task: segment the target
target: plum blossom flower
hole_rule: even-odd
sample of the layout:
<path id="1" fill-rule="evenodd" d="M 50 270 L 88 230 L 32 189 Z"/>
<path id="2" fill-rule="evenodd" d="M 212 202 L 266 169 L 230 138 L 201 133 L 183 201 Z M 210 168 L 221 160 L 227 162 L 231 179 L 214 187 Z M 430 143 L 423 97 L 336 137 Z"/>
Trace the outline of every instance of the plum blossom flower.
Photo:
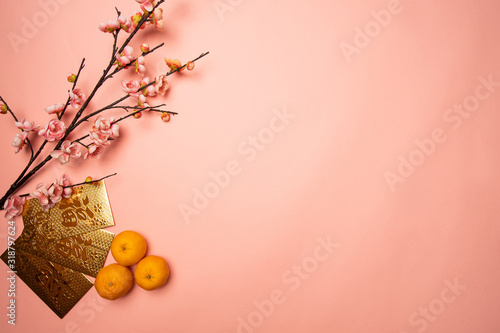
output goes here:
<path id="1" fill-rule="evenodd" d="M 171 71 L 175 71 L 182 67 L 182 65 L 179 59 L 176 59 L 164 58 L 164 60 L 166 64 L 171 70 Z"/>
<path id="2" fill-rule="evenodd" d="M 169 86 L 167 79 L 167 76 L 162 74 L 163 75 L 158 76 L 155 81 L 156 82 L 154 86 L 156 93 L 160 95 L 164 95 L 167 90 L 168 90 Z"/>
<path id="3" fill-rule="evenodd" d="M 45 107 L 45 111 L 49 114 L 55 114 L 60 112 L 64 110 L 65 105 L 61 103 L 56 103 L 58 104 L 54 104 L 46 108 Z"/>
<path id="4" fill-rule="evenodd" d="M 142 52 L 144 54 L 149 52 L 150 50 L 150 48 L 148 44 L 144 43 L 140 46 L 141 53 Z"/>
<path id="5" fill-rule="evenodd" d="M 131 96 L 137 96 L 137 93 L 140 88 L 140 86 L 139 81 L 135 80 L 132 80 L 128 81 L 122 80 L 121 84 L 122 86 L 123 91 Z"/>
<path id="6" fill-rule="evenodd" d="M 141 80 L 140 84 L 141 88 L 144 87 L 146 87 L 142 89 L 142 93 L 145 97 L 150 96 L 154 96 L 156 95 L 156 91 L 154 85 L 155 84 L 150 84 L 150 81 L 149 77 L 145 77 L 145 78 Z M 148 86 L 149 83 L 150 85 Z"/>
<path id="7" fill-rule="evenodd" d="M 64 137 L 66 129 L 65 126 L 64 122 L 61 121 L 56 119 L 52 119 L 47 123 L 46 127 L 38 132 L 38 135 L 43 136 L 47 139 L 46 140 L 51 142 L 57 140 L 61 139 Z"/>
<path id="8" fill-rule="evenodd" d="M 22 121 L 16 121 L 15 123 L 16 127 L 17 127 L 22 130 L 27 132 L 32 131 L 34 131 L 40 127 L 41 126 L 37 125 L 35 126 L 34 122 L 27 121 L 24 118 L 20 120 Z"/>
<path id="9" fill-rule="evenodd" d="M 118 18 L 118 21 L 121 29 L 128 33 L 132 32 L 133 28 L 133 23 L 131 19 L 126 17 L 122 15 L 121 14 Z"/>
<path id="10" fill-rule="evenodd" d="M 113 122 L 114 118 L 106 119 L 108 118 L 99 117 L 95 122 L 89 134 L 91 139 L 96 146 L 108 146 L 110 138 L 119 137 L 119 125 Z"/>
<path id="11" fill-rule="evenodd" d="M 3 208 L 6 211 L 5 216 L 6 219 L 11 219 L 17 216 L 21 215 L 26 199 L 25 197 L 21 197 L 17 195 L 8 199 L 5 203 Z"/>
<path id="12" fill-rule="evenodd" d="M 157 30 L 159 31 L 163 31 L 164 26 L 163 15 L 163 9 L 161 8 L 156 8 L 151 16 L 152 20 L 152 23 Z"/>
<path id="13" fill-rule="evenodd" d="M 28 134 L 28 132 L 22 132 L 20 133 L 16 133 L 16 135 L 13 141 L 12 146 L 16 148 L 15 152 L 16 154 L 20 152 L 24 146 L 25 145 Z"/>
<path id="14" fill-rule="evenodd" d="M 54 207 L 55 204 L 61 201 L 65 192 L 63 187 L 60 183 L 60 181 L 55 180 L 49 187 L 44 183 L 38 184 L 35 190 L 29 194 L 30 197 L 38 199 L 43 209 L 46 211 Z"/>
<path id="15" fill-rule="evenodd" d="M 116 20 L 109 20 L 108 22 L 100 23 L 98 27 L 100 31 L 110 33 L 112 33 L 118 29 L 120 29 L 120 22 Z"/>
<path id="16" fill-rule="evenodd" d="M 48 190 L 50 201 L 54 204 L 62 200 L 62 196 L 64 191 L 63 187 L 61 186 L 57 180 L 55 180 Z"/>
<path id="17" fill-rule="evenodd" d="M 112 117 L 108 119 L 103 117 L 99 117 L 95 122 L 94 124 L 94 128 L 102 133 L 103 133 L 111 137 L 118 137 L 119 135 L 119 125 L 116 123 L 113 124 L 114 118 Z"/>
<path id="18" fill-rule="evenodd" d="M 135 63 L 136 73 L 144 77 L 146 69 L 145 64 L 145 60 L 144 56 L 140 56 L 136 59 Z"/>
<path id="19" fill-rule="evenodd" d="M 142 10 L 145 11 L 151 12 L 153 9 L 155 0 L 136 0 L 140 5 Z"/>
<path id="20" fill-rule="evenodd" d="M 53 158 L 57 158 L 60 162 L 61 164 L 65 164 L 68 163 L 70 158 L 77 158 L 81 156 L 81 152 L 78 149 L 78 147 L 76 143 L 71 143 L 71 142 L 67 140 L 62 143 L 61 148 L 60 150 L 55 150 L 50 153 L 50 154 Z"/>
<path id="21" fill-rule="evenodd" d="M 196 64 L 192 61 L 188 61 L 186 64 L 186 68 L 190 71 L 194 69 L 195 65 Z"/>
<path id="22" fill-rule="evenodd" d="M 145 95 L 143 94 L 139 94 L 138 97 L 138 105 L 141 106 L 142 104 L 146 103 L 147 100 Z"/>
<path id="23" fill-rule="evenodd" d="M 142 19 L 144 14 L 140 11 L 136 11 L 132 17 L 131 15 L 131 20 L 133 24 L 133 28 L 135 29 L 139 23 L 141 19 Z M 140 29 L 144 29 L 146 25 L 144 24 L 142 24 L 140 28 Z"/>
<path id="24" fill-rule="evenodd" d="M 86 98 L 86 96 L 82 91 L 80 88 L 77 88 L 72 91 L 69 92 L 70 98 L 70 103 L 73 108 L 78 109 L 82 105 Z"/>
<path id="25" fill-rule="evenodd" d="M 49 205 L 50 202 L 47 185 L 43 183 L 39 183 L 41 184 L 38 184 L 35 190 L 28 195 L 33 198 L 37 198 L 42 206 L 42 207 L 45 206 Z"/>
<path id="26" fill-rule="evenodd" d="M 170 114 L 166 112 L 162 112 L 160 118 L 161 116 L 161 119 L 165 122 L 171 121 L 170 120 L 171 117 Z"/>
<path id="27" fill-rule="evenodd" d="M 38 184 L 35 190 L 29 194 L 31 198 L 35 198 L 38 199 L 43 209 L 46 211 L 54 207 L 55 204 L 62 200 L 63 191 L 63 187 L 59 184 L 57 180 L 49 186 L 44 183 Z"/>
<path id="28" fill-rule="evenodd" d="M 64 198 L 68 198 L 72 195 L 73 189 L 71 186 L 71 183 L 69 177 L 65 174 L 63 174 L 60 179 L 59 181 L 59 185 L 62 187 L 63 187 L 62 197 Z"/>
<path id="29" fill-rule="evenodd" d="M 93 158 L 98 159 L 100 158 L 100 155 L 104 149 L 103 146 L 93 145 L 88 148 L 86 153 L 84 155 L 84 159 L 90 159 L 88 158 L 95 159 Z"/>
<path id="30" fill-rule="evenodd" d="M 109 136 L 104 134 L 97 130 L 92 129 L 89 134 L 90 138 L 93 142 L 95 145 L 104 147 L 110 144 L 109 140 Z"/>
<path id="31" fill-rule="evenodd" d="M 130 64 L 131 61 L 134 60 L 133 53 L 133 48 L 130 46 L 126 46 L 121 54 L 117 55 L 116 58 L 116 63 L 118 67 L 125 67 Z"/>

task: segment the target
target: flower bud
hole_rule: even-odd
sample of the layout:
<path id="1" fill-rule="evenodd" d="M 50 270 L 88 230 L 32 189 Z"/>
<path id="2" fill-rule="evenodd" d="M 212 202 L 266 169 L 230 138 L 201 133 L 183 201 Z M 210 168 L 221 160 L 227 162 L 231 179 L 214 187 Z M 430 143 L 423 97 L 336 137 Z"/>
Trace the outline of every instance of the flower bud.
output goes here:
<path id="1" fill-rule="evenodd" d="M 0 103 L 0 114 L 7 114 L 7 110 L 8 110 L 6 105 L 2 103 Z"/>
<path id="2" fill-rule="evenodd" d="M 150 50 L 150 48 L 148 44 L 145 43 L 141 45 L 140 48 L 143 53 L 148 53 Z"/>
<path id="3" fill-rule="evenodd" d="M 139 111 L 139 112 L 134 113 L 133 117 L 136 119 L 140 119 L 142 116 L 142 112 Z"/>
<path id="4" fill-rule="evenodd" d="M 170 114 L 166 112 L 162 112 L 161 114 L 161 118 L 164 122 L 168 122 L 170 119 Z"/>
<path id="5" fill-rule="evenodd" d="M 73 83 L 76 81 L 76 75 L 74 74 L 72 74 L 67 77 L 68 82 Z"/>
<path id="6" fill-rule="evenodd" d="M 92 177 L 88 176 L 85 178 L 85 182 L 88 183 L 89 183 L 93 181 Z"/>
<path id="7" fill-rule="evenodd" d="M 194 69 L 195 65 L 195 63 L 191 61 L 188 61 L 186 64 L 186 68 L 190 71 Z"/>

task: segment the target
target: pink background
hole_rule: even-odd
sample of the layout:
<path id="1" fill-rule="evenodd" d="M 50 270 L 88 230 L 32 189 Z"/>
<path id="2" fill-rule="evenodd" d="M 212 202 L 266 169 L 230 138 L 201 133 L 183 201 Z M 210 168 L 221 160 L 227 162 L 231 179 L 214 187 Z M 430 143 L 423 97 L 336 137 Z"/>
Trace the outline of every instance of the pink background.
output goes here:
<path id="1" fill-rule="evenodd" d="M 316 1 L 193 1 L 169 0 L 164 6 L 165 30 L 141 35 L 151 46 L 163 41 L 167 45 L 146 59 L 150 76 L 165 70 L 164 56 L 189 60 L 208 50 L 210 55 L 197 62 L 195 71 L 169 78 L 171 89 L 164 100 L 169 109 L 181 113 L 166 124 L 154 113 L 122 123 L 120 136 L 98 161 L 75 161 L 64 167 L 53 161 L 20 192 L 29 192 L 40 182 L 51 182 L 64 171 L 76 182 L 117 172 L 117 176 L 106 181 L 116 225 L 108 230 L 117 233 L 131 228 L 145 235 L 150 253 L 166 257 L 173 272 L 167 286 L 149 293 L 135 286 L 125 298 L 113 302 L 101 300 L 93 288 L 62 321 L 19 280 L 17 284 L 17 326 L 7 325 L 8 286 L 5 272 L 0 280 L 1 332 L 230 332 L 349 332 L 358 333 L 463 332 L 494 333 L 500 331 L 499 191 L 500 91 L 499 2 L 494 0 L 460 1 Z M 115 17 L 114 5 L 128 15 L 138 6 L 134 0 L 74 1 L 2 1 L 0 94 L 20 116 L 44 125 L 49 118 L 42 109 L 67 98 L 66 76 L 76 70 L 83 56 L 88 60 L 79 86 L 89 92 L 109 58 L 111 37 L 96 30 L 98 23 Z M 16 132 L 11 117 L 1 115 L 0 152 L 3 164 L 0 191 L 4 193 L 28 158 L 28 150 L 15 155 L 10 145 Z M 118 76 L 90 105 L 95 108 L 122 95 Z M 38 18 L 39 27 L 21 44 L 13 48 L 8 33 L 23 37 L 23 25 Z M 223 172 L 229 163 L 237 169 L 216 186 L 211 175 Z M 211 197 L 195 206 L 196 191 L 207 191 Z M 391 187 L 386 178 L 399 170 L 405 174 Z M 461 116 L 452 107 L 466 103 L 472 111 Z M 7 224 L 0 229 L 0 246 L 5 249 Z M 197 214 L 183 218 L 181 207 L 197 209 Z M 291 117 L 284 123 L 277 120 L 275 111 Z M 334 244 L 327 250 L 320 245 L 329 239 Z M 371 36 L 361 36 L 358 30 L 367 28 Z M 411 159 L 417 167 L 400 166 Z M 250 148 L 256 136 L 259 150 Z M 19 234 L 22 228 L 21 218 L 16 219 Z M 494 82 L 485 87 L 480 78 Z"/>

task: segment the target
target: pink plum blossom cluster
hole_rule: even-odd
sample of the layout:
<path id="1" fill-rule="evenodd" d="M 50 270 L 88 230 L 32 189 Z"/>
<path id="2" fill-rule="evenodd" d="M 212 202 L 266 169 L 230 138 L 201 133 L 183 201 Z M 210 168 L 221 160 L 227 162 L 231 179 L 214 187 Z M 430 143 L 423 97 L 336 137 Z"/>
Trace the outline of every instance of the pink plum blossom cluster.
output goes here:
<path id="1" fill-rule="evenodd" d="M 142 11 L 136 11 L 132 16 L 128 17 L 120 14 L 116 20 L 110 20 L 106 22 L 100 23 L 98 27 L 100 31 L 107 33 L 115 33 L 120 30 L 122 30 L 127 33 L 131 33 L 137 26 L 145 14 L 149 16 L 148 20 L 139 28 L 144 29 L 148 25 L 153 25 L 158 31 L 162 31 L 164 27 L 163 14 L 163 10 L 160 8 L 155 8 L 155 4 L 156 0 L 136 0 L 140 5 Z"/>
<path id="2" fill-rule="evenodd" d="M 100 31 L 111 34 L 113 38 L 113 51 L 108 64 L 92 91 L 87 94 L 77 86 L 78 80 L 85 63 L 83 59 L 78 72 L 67 76 L 67 81 L 73 84 L 68 91 L 66 102 L 56 103 L 46 107 L 45 112 L 52 117 L 43 127 L 23 118 L 19 120 L 0 95 L 0 114 L 11 114 L 14 119 L 15 125 L 19 130 L 12 142 L 16 155 L 23 150 L 30 150 L 30 157 L 27 165 L 0 200 L 0 208 L 5 209 L 5 218 L 10 219 L 21 215 L 27 198 L 37 199 L 44 210 L 48 210 L 65 198 L 71 197 L 72 187 L 69 178 L 66 174 L 49 184 L 41 183 L 30 194 L 18 195 L 14 194 L 40 169 L 53 158 L 62 164 L 67 164 L 73 159 L 99 159 L 102 153 L 120 133 L 119 123 L 129 117 L 141 118 L 141 111 L 159 112 L 163 121 L 168 122 L 175 112 L 163 110 L 164 104 L 150 106 L 150 97 L 163 96 L 169 88 L 168 76 L 185 69 L 193 70 L 195 61 L 208 54 L 207 52 L 183 65 L 179 59 L 164 58 L 169 71 L 158 75 L 146 76 L 147 72 L 145 57 L 164 45 L 162 43 L 151 49 L 145 42 L 140 45 L 140 53 L 134 54 L 134 48 L 129 44 L 141 29 L 151 26 L 160 31 L 164 29 L 163 10 L 158 6 L 166 0 L 135 0 L 141 8 L 129 16 L 122 15 L 117 9 L 117 18 L 98 25 Z M 121 80 L 122 97 L 104 107 L 88 111 L 91 100 L 106 81 L 113 78 L 119 71 L 132 69 L 141 79 Z M 123 117 L 105 117 L 100 113 L 113 109 L 121 109 L 126 112 Z M 82 124 L 88 124 L 90 120 L 92 125 L 83 135 L 75 139 L 73 135 Z M 121 30 L 130 35 L 119 45 L 119 37 Z M 35 150 L 33 142 L 42 141 Z M 44 149 L 53 145 L 49 152 L 42 153 Z"/>
<path id="3" fill-rule="evenodd" d="M 35 190 L 28 195 L 31 198 L 38 199 L 43 209 L 46 211 L 53 207 L 56 203 L 60 202 L 64 198 L 69 198 L 72 194 L 72 189 L 69 177 L 65 174 L 63 174 L 60 179 L 56 180 L 50 185 L 43 183 L 38 184 Z M 5 218 L 10 219 L 21 214 L 26 200 L 26 195 L 23 196 L 15 195 L 6 200 L 4 206 L 5 214 Z"/>

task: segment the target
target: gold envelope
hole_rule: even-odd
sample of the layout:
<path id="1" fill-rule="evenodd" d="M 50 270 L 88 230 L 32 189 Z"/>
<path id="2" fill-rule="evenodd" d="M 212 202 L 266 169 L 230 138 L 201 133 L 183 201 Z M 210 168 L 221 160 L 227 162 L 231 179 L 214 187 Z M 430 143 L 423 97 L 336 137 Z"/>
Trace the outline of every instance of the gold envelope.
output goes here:
<path id="1" fill-rule="evenodd" d="M 64 199 L 48 211 L 44 211 L 37 199 L 31 199 L 26 201 L 23 213 L 23 219 L 24 227 L 31 233 L 35 233 L 44 237 L 49 240 L 60 239 L 89 232 L 95 230 L 114 225 L 114 222 L 105 186 L 103 180 L 95 183 L 78 186 L 73 188 L 73 193 L 70 198 Z"/>
<path id="2" fill-rule="evenodd" d="M 25 229 L 16 241 L 16 248 L 36 256 L 67 267 L 79 272 L 95 277 L 104 264 L 114 235 L 113 233 L 103 230 L 95 230 L 87 233 L 70 236 L 59 240 L 48 239 L 41 235 L 31 232 Z"/>
<path id="3" fill-rule="evenodd" d="M 114 224 L 113 218 L 104 182 L 99 182 L 74 187 L 72 196 L 56 204 L 53 208 L 46 212 L 42 208 L 37 198 L 27 200 L 23 211 L 23 231 L 14 244 L 2 254 L 1 258 L 10 268 L 10 274 L 16 274 L 62 319 L 94 284 L 82 273 L 95 277 L 105 262 L 114 234 L 100 229 Z M 15 268 L 11 267 L 13 260 Z"/>
<path id="4" fill-rule="evenodd" d="M 7 250 L 1 255 L 1 259 L 7 264 L 8 260 L 14 257 L 15 265 L 10 267 L 17 275 L 22 280 L 39 296 L 41 300 L 47 304 L 60 318 L 63 318 L 71 309 L 85 294 L 93 285 L 91 281 L 83 274 L 72 270 L 66 267 L 32 255 L 16 248 L 14 256 L 8 254 Z"/>

